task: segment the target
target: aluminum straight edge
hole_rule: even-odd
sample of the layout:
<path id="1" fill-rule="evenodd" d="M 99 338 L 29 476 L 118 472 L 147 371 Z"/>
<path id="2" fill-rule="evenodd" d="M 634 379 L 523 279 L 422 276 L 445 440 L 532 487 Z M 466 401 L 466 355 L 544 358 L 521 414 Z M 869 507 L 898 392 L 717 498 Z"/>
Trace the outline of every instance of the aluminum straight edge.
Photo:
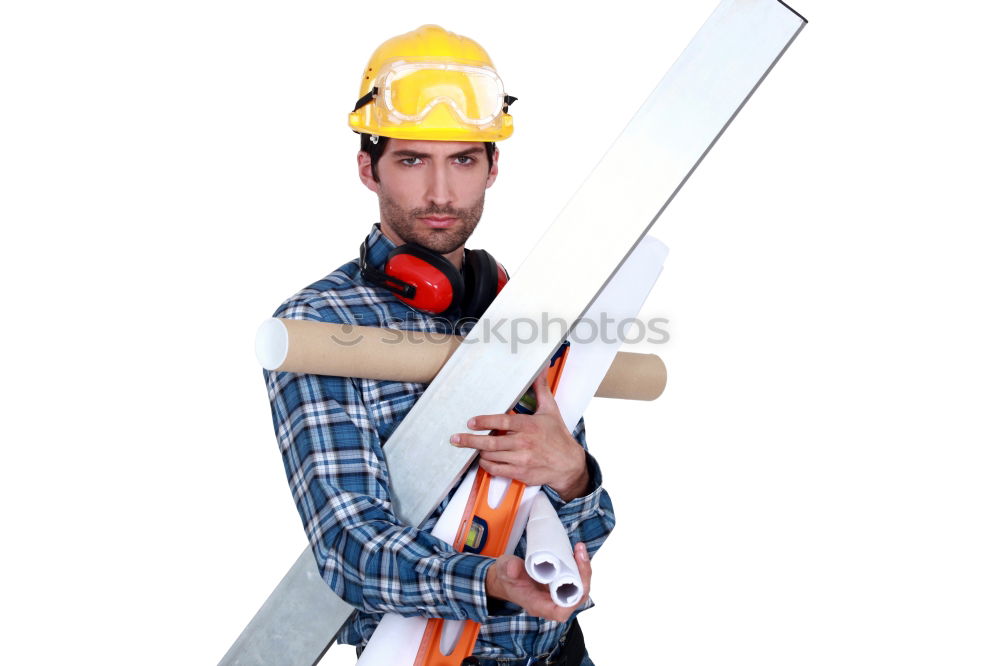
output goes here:
<path id="1" fill-rule="evenodd" d="M 337 631 L 356 609 L 336 595 L 321 577 L 311 548 L 307 547 L 301 554 L 218 664 L 229 666 L 312 666 L 321 659 L 329 647 Z"/>
<path id="2" fill-rule="evenodd" d="M 540 331 L 546 316 L 558 326 L 574 324 L 657 218 L 802 28 L 806 21 L 778 0 L 723 0 L 649 97 L 507 285 L 394 432 L 385 446 L 395 513 L 406 523 L 417 526 L 434 509 L 471 461 L 471 454 L 448 445 L 450 434 L 463 431 L 470 415 L 506 412 L 562 340 L 557 335 L 520 343 L 522 322 L 534 322 Z M 331 600 L 318 592 L 297 597 L 303 587 L 314 586 L 318 572 L 308 547 L 220 662 L 224 666 L 305 666 L 317 663 L 353 609 L 340 599 Z M 308 629 L 321 616 L 327 629 Z M 587 272 L 571 270 L 578 265 L 589 265 Z"/>
<path id="3" fill-rule="evenodd" d="M 385 444 L 394 512 L 406 524 L 419 525 L 439 503 L 469 465 L 475 452 L 449 446 L 449 436 L 457 432 L 469 432 L 465 423 L 471 415 L 507 412 L 561 342 L 558 327 L 571 328 L 661 213 L 803 27 L 805 21 L 778 0 L 723 0 L 654 90 L 461 345 L 456 350 Z M 582 264 L 588 271 L 573 270 Z"/>

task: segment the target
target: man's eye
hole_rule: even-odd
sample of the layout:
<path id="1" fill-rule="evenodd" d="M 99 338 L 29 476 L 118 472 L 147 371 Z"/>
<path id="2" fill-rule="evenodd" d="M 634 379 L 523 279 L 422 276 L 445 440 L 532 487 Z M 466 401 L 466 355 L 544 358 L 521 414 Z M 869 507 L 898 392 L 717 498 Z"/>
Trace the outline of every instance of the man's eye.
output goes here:
<path id="1" fill-rule="evenodd" d="M 401 163 L 406 166 L 415 166 L 421 163 L 420 158 L 416 157 L 411 157 L 407 158 L 401 159 Z"/>
<path id="2" fill-rule="evenodd" d="M 458 164 L 465 165 L 471 164 L 474 162 L 474 158 L 470 156 L 460 156 L 455 159 Z"/>

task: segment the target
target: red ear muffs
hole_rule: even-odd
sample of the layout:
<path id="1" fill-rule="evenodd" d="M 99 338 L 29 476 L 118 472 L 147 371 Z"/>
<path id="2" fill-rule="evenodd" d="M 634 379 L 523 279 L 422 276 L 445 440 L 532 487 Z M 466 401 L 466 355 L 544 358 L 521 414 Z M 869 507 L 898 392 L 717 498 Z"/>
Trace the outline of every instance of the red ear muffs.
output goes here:
<path id="1" fill-rule="evenodd" d="M 367 240 L 360 249 L 362 278 L 372 283 L 390 290 L 403 302 L 415 308 L 431 314 L 441 314 L 458 305 L 464 317 L 479 318 L 508 280 L 507 272 L 484 250 L 466 250 L 462 273 L 441 255 L 416 244 L 405 244 L 392 249 L 387 256 L 384 267 L 381 271 L 367 264 Z"/>
<path id="2" fill-rule="evenodd" d="M 400 300 L 415 308 L 429 313 L 440 314 L 448 310 L 455 303 L 463 303 L 464 293 L 464 282 L 459 272 L 452 263 L 442 256 L 419 245 L 407 244 L 392 249 L 387 257 L 383 271 L 389 276 L 414 287 L 412 296 L 397 294 Z"/>

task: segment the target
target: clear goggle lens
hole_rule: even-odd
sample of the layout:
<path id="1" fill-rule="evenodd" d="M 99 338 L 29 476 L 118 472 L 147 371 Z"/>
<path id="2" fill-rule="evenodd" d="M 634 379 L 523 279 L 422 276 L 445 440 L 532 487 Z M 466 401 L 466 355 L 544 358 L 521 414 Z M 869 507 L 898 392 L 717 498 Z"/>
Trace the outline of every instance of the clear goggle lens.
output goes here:
<path id="1" fill-rule="evenodd" d="M 488 68 L 448 64 L 414 63 L 394 66 L 385 76 L 377 96 L 388 112 L 402 121 L 413 122 L 422 120 L 438 104 L 450 105 L 462 122 L 474 125 L 484 125 L 494 122 L 503 110 L 504 94 L 502 82 L 494 71 Z"/>

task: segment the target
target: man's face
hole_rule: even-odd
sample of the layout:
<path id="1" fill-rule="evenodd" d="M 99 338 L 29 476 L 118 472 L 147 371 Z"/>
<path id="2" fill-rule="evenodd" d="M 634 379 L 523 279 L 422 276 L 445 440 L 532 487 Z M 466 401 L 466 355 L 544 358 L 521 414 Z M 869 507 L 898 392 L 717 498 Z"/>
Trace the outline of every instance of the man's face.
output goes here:
<path id="1" fill-rule="evenodd" d="M 393 242 L 415 243 L 442 254 L 448 254 L 463 246 L 477 225 L 482 214 L 486 189 L 492 185 L 497 175 L 497 162 L 488 168 L 484 144 L 480 142 L 458 142 L 424 141 L 382 138 L 389 144 L 377 165 L 378 183 L 372 175 L 370 156 L 362 151 L 358 155 L 359 175 L 366 186 L 378 195 L 383 231 Z"/>

